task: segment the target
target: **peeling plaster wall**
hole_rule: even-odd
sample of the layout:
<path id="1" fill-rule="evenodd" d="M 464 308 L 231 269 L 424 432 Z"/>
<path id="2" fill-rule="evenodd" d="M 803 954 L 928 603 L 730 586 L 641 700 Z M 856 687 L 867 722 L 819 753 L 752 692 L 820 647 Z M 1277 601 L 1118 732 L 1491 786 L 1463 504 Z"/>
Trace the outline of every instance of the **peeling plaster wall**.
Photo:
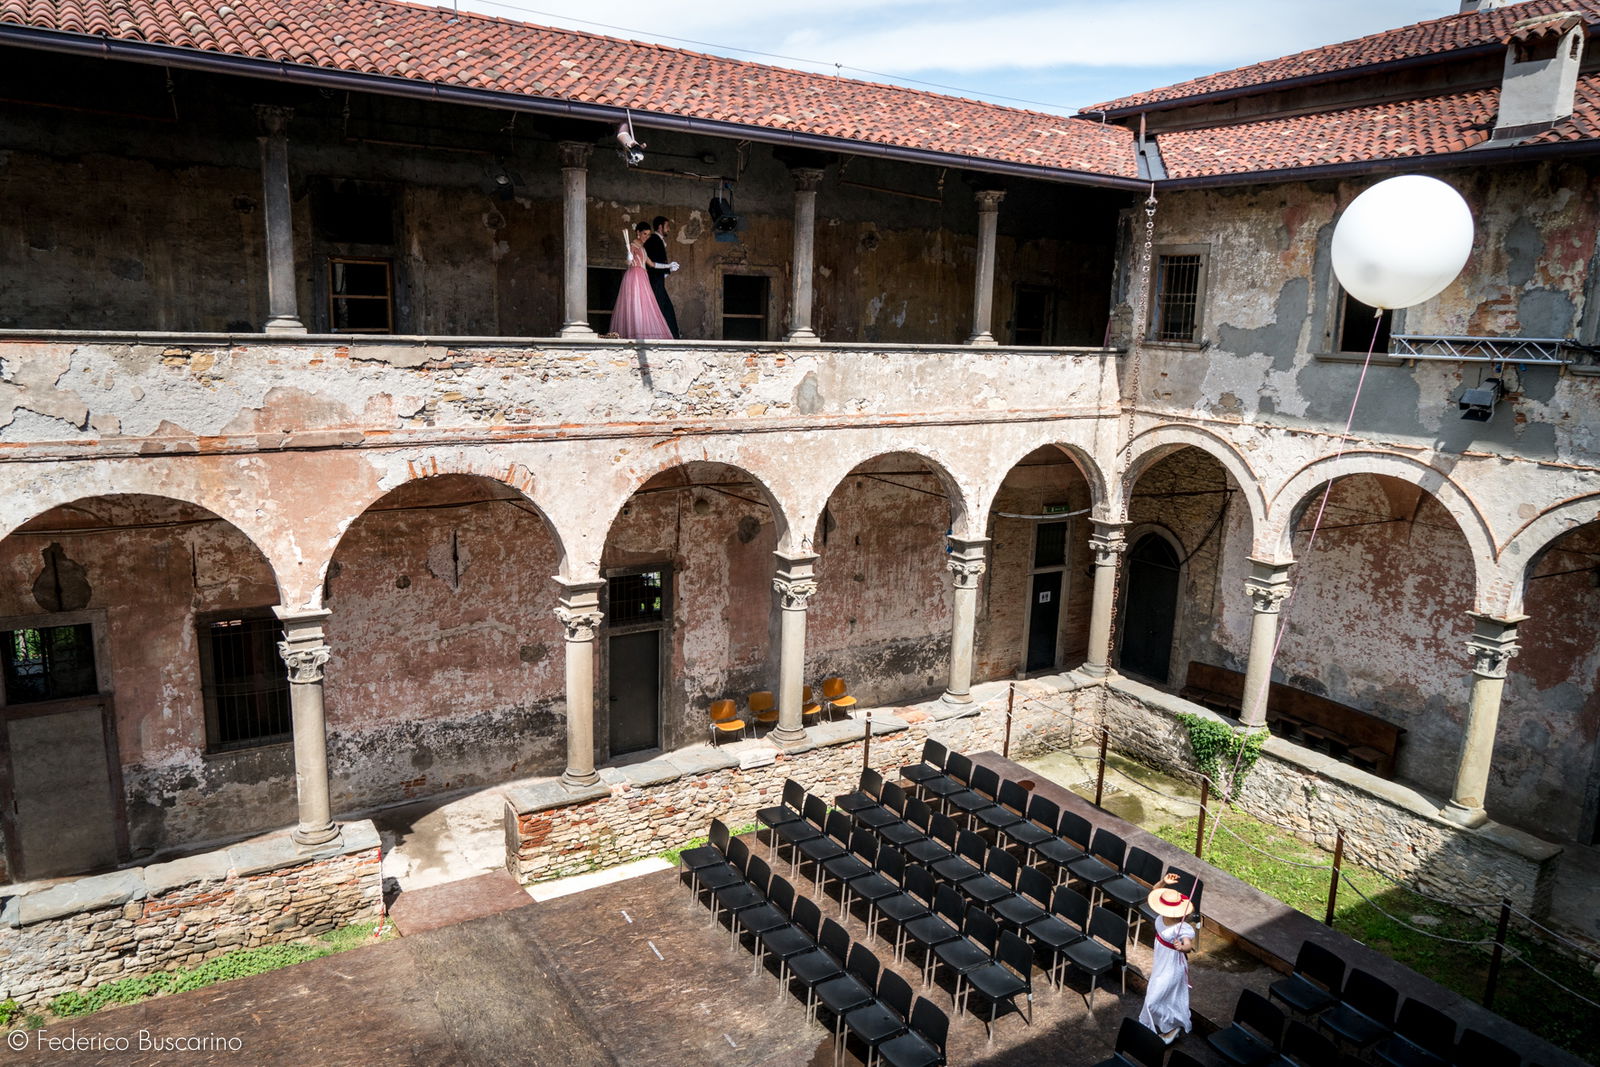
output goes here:
<path id="1" fill-rule="evenodd" d="M 415 481 L 387 495 L 353 524 L 334 555 L 324 604 L 332 613 L 324 629 L 332 651 L 324 685 L 334 806 L 348 810 L 523 776 L 559 773 L 565 765 L 565 738 L 562 628 L 555 617 L 557 551 L 544 521 L 507 498 L 511 490 L 495 483 L 457 476 Z"/>
<path id="2" fill-rule="evenodd" d="M 41 553 L 55 543 L 81 572 L 85 610 L 104 612 L 106 662 L 97 663 L 104 688 L 114 696 L 131 848 L 137 853 L 178 841 L 207 839 L 292 820 L 294 805 L 292 762 L 286 746 L 208 756 L 195 621 L 197 613 L 269 606 L 278 600 L 273 577 L 261 555 L 237 529 L 192 506 L 146 496 L 92 497 L 44 514 L 0 543 L 0 617 L 39 617 L 41 626 L 52 624 L 33 591 L 43 568 Z"/>

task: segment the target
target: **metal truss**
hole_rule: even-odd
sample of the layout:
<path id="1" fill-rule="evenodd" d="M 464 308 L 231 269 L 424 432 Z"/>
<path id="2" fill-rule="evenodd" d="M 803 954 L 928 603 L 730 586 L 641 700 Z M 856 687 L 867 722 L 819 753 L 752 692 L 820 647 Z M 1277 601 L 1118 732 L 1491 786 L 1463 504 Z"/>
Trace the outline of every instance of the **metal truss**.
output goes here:
<path id="1" fill-rule="evenodd" d="M 1425 335 L 1392 335 L 1390 339 L 1390 355 L 1396 358 L 1471 363 L 1514 364 L 1564 366 L 1578 361 L 1571 356 L 1578 347 L 1570 339 Z"/>

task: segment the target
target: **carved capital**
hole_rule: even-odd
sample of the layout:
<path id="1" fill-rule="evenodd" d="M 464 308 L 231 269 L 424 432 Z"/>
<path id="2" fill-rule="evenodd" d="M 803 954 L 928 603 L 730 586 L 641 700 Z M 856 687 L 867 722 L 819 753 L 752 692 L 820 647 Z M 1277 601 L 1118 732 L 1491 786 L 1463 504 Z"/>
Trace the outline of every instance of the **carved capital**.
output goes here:
<path id="1" fill-rule="evenodd" d="M 1088 543 L 1095 555 L 1094 564 L 1101 567 L 1116 567 L 1119 558 L 1127 549 L 1127 541 L 1122 531 L 1119 529 L 1114 531 L 1096 532 L 1089 537 Z"/>
<path id="2" fill-rule="evenodd" d="M 1506 677 L 1510 660 L 1520 651 L 1517 625 L 1525 617 L 1501 618 L 1469 612 L 1474 621 L 1474 632 L 1465 643 L 1473 658 L 1473 674 L 1486 679 L 1502 679 Z"/>
<path id="3" fill-rule="evenodd" d="M 294 113 L 294 108 L 274 105 L 256 105 L 255 111 L 264 133 L 270 136 L 285 136 L 288 124 Z"/>
<path id="4" fill-rule="evenodd" d="M 1503 678 L 1507 677 L 1509 661 L 1520 651 L 1520 645 L 1508 644 L 1495 647 L 1487 647 L 1469 639 L 1468 646 L 1473 658 L 1473 673 L 1486 678 Z"/>
<path id="5" fill-rule="evenodd" d="M 773 581 L 773 589 L 780 594 L 782 609 L 787 610 L 806 610 L 809 600 L 818 590 L 818 583 L 813 578 L 797 578 L 775 577 Z"/>
<path id="6" fill-rule="evenodd" d="M 320 683 L 324 676 L 323 668 L 332 651 L 326 644 L 305 645 L 292 643 L 286 640 L 278 642 L 278 649 L 288 668 L 290 684 L 307 684 Z"/>
<path id="7" fill-rule="evenodd" d="M 1287 584 L 1278 584 L 1266 585 L 1247 581 L 1246 591 L 1251 600 L 1253 611 L 1259 614 L 1278 614 L 1283 604 L 1289 597 L 1292 588 Z"/>
<path id="8" fill-rule="evenodd" d="M 974 193 L 979 212 L 993 212 L 998 211 L 999 206 L 1007 194 L 1004 190 L 978 190 Z"/>
<path id="9" fill-rule="evenodd" d="M 970 589 L 977 588 L 981 577 L 987 570 L 986 560 L 958 557 L 947 558 L 946 566 L 954 577 L 954 587 L 960 589 Z"/>
<path id="10" fill-rule="evenodd" d="M 554 609 L 558 620 L 565 626 L 565 640 L 582 642 L 593 641 L 603 620 L 603 613 L 596 609 L 575 608 L 562 605 Z"/>
<path id="11" fill-rule="evenodd" d="M 816 192 L 824 176 L 824 170 L 817 168 L 798 167 L 791 170 L 796 192 Z"/>
<path id="12" fill-rule="evenodd" d="M 588 142 L 562 141 L 558 143 L 558 151 L 561 165 L 563 169 L 586 169 L 590 157 L 594 146 Z"/>

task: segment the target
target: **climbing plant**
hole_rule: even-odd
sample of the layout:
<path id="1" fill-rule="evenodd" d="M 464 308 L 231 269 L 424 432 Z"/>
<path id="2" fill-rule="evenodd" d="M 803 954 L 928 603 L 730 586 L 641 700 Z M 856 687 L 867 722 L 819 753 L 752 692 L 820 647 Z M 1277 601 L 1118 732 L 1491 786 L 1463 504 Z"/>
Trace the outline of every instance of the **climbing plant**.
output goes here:
<path id="1" fill-rule="evenodd" d="M 1187 728 L 1196 767 L 1218 787 L 1226 800 L 1231 800 L 1257 761 L 1269 732 L 1264 728 L 1240 732 L 1217 720 L 1190 713 L 1181 713 L 1179 717 Z"/>

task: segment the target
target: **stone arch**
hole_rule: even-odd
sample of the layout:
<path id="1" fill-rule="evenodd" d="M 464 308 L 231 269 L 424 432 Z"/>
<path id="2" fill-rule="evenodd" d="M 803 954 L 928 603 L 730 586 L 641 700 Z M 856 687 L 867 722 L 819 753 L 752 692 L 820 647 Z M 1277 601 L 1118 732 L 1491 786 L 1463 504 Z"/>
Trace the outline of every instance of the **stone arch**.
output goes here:
<path id="1" fill-rule="evenodd" d="M 1082 446 L 1057 440 L 1034 441 L 1018 449 L 1009 450 L 1002 459 L 994 464 L 986 481 L 988 489 L 976 503 L 974 524 L 981 528 L 987 528 L 994 504 L 1006 477 L 1023 459 L 1044 447 L 1052 447 L 1062 452 L 1073 464 L 1089 486 L 1091 499 L 1091 510 L 1096 514 L 1102 514 L 1108 499 L 1107 481 L 1104 472 L 1089 450 Z"/>
<path id="2" fill-rule="evenodd" d="M 968 503 L 970 495 L 963 487 L 950 466 L 933 454 L 934 450 L 918 446 L 914 447 L 876 447 L 842 456 L 814 480 L 815 499 L 806 514 L 820 518 L 827 502 L 856 469 L 874 460 L 893 455 L 909 456 L 925 464 L 947 497 L 951 531 L 956 536 L 982 537 L 982 526 L 973 522 L 973 512 Z"/>
<path id="3" fill-rule="evenodd" d="M 1258 549 L 1274 559 L 1291 559 L 1295 521 L 1314 493 L 1326 483 L 1349 475 L 1366 474 L 1390 477 L 1418 487 L 1436 499 L 1452 517 L 1471 551 L 1474 568 L 1474 609 L 1489 610 L 1495 583 L 1497 553 L 1486 521 L 1466 493 L 1445 474 L 1428 465 L 1394 453 L 1361 450 L 1309 462 L 1292 475 L 1269 498 L 1269 523 L 1258 539 Z"/>
<path id="4" fill-rule="evenodd" d="M 1117 495 L 1107 503 L 1108 518 L 1125 519 L 1127 506 L 1134 486 L 1145 471 L 1181 447 L 1194 447 L 1208 454 L 1224 468 L 1239 488 L 1250 516 L 1252 536 L 1258 542 L 1266 523 L 1267 508 L 1259 478 L 1244 457 L 1228 441 L 1201 427 L 1168 423 L 1143 432 L 1136 436 L 1123 451 L 1123 467 L 1120 478 L 1112 487 Z"/>
<path id="5" fill-rule="evenodd" d="M 1484 609 L 1507 615 L 1521 614 L 1527 578 L 1544 552 L 1559 538 L 1580 526 L 1600 521 L 1600 494 L 1587 494 L 1563 502 L 1544 511 L 1515 532 L 1502 549 L 1498 559 L 1499 576 L 1492 593 L 1495 599 L 1503 601 L 1498 607 Z"/>

